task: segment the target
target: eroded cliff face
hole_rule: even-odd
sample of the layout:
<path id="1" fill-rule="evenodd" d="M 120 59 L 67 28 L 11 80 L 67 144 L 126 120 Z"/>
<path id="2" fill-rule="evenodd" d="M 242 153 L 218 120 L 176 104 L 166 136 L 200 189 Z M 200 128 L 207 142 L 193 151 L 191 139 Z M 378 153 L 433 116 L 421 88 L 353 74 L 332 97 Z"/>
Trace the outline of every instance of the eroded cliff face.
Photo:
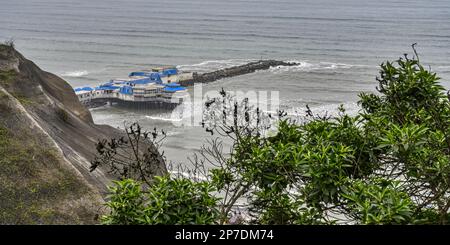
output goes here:
<path id="1" fill-rule="evenodd" d="M 55 75 L 41 70 L 32 62 L 26 59 L 12 47 L 7 45 L 0 45 L 0 223 L 95 223 L 98 216 L 104 210 L 102 202 L 112 178 L 104 168 L 89 173 L 90 162 L 96 153 L 95 144 L 99 139 L 118 137 L 124 133 L 107 125 L 94 125 L 89 111 L 79 102 L 70 85 Z M 162 157 L 156 164 L 160 166 L 162 175 L 166 170 Z"/>

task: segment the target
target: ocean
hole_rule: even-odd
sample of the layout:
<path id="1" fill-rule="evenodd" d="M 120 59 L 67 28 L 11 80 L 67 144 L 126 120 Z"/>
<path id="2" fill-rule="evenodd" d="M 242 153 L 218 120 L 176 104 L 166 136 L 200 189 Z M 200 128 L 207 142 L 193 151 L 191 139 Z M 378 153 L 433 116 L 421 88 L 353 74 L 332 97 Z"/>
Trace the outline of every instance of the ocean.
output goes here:
<path id="1" fill-rule="evenodd" d="M 261 0 L 121 0 L 0 0 L 0 40 L 14 40 L 17 49 L 43 69 L 61 76 L 73 86 L 95 85 L 113 78 L 126 77 L 129 72 L 161 65 L 177 65 L 180 70 L 210 71 L 261 59 L 272 59 L 301 62 L 297 67 L 276 67 L 269 70 L 227 79 L 205 85 L 202 90 L 209 91 L 224 89 L 235 91 L 279 91 L 280 108 L 293 114 L 304 112 L 306 103 L 317 113 L 333 112 L 342 103 L 349 112 L 357 112 L 358 93 L 375 91 L 378 68 L 383 61 L 396 59 L 406 53 L 412 54 L 411 44 L 416 43 L 421 60 L 441 77 L 443 85 L 450 89 L 450 0 L 281 0 L 277 1 Z M 174 163 L 187 164 L 188 157 L 192 157 L 211 136 L 200 127 L 189 125 L 177 125 L 171 117 L 172 113 L 160 110 L 142 112 L 110 107 L 92 109 L 93 116 L 96 123 L 122 127 L 125 122 L 139 121 L 147 129 L 159 128 L 168 132 L 163 149 L 168 160 Z"/>

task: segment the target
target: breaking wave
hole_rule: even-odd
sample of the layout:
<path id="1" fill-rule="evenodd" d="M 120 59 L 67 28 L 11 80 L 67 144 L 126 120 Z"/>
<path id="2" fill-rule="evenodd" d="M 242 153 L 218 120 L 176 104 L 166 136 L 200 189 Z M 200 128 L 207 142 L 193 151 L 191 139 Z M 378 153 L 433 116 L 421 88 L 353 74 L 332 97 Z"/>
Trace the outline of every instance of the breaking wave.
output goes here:
<path id="1" fill-rule="evenodd" d="M 226 60 L 212 60 L 204 61 L 200 63 L 187 65 L 178 65 L 177 68 L 183 71 L 202 72 L 208 72 L 216 70 L 228 68 L 230 67 L 243 65 L 257 60 L 251 59 L 230 59 Z"/>
<path id="2" fill-rule="evenodd" d="M 306 61 L 290 60 L 291 61 L 286 61 L 288 62 L 297 63 L 299 65 L 293 66 L 280 66 L 272 67 L 268 70 L 273 73 L 296 72 L 307 72 L 319 70 L 327 70 L 348 69 L 358 67 L 369 67 L 365 65 L 358 65 L 341 63 L 325 62 L 311 63 Z"/>
<path id="3" fill-rule="evenodd" d="M 365 65 L 346 64 L 344 63 L 323 62 L 311 63 L 313 62 L 294 60 L 287 60 L 286 62 L 296 63 L 299 65 L 291 66 L 280 66 L 272 67 L 268 70 L 273 73 L 296 72 L 307 72 L 319 70 L 327 70 L 348 69 L 358 67 L 369 67 Z M 230 59 L 226 60 L 210 60 L 201 62 L 196 64 L 182 65 L 178 65 L 177 68 L 183 71 L 197 72 L 201 73 L 214 71 L 231 67 L 243 65 L 248 63 L 258 61 L 255 59 Z"/>
<path id="4" fill-rule="evenodd" d="M 208 180 L 208 178 L 204 176 L 202 176 L 198 174 L 194 174 L 187 172 L 180 171 L 176 170 L 169 170 L 169 173 L 175 177 L 180 176 L 191 179 L 197 181 L 204 181 Z"/>
<path id="5" fill-rule="evenodd" d="M 436 66 L 436 69 L 443 70 L 449 70 L 450 68 L 450 66 Z"/>
<path id="6" fill-rule="evenodd" d="M 85 76 L 89 74 L 89 72 L 85 70 L 81 70 L 83 71 L 76 71 L 66 72 L 62 74 L 62 76 L 67 77 L 81 77 Z"/>
<path id="7" fill-rule="evenodd" d="M 355 116 L 359 111 L 361 109 L 358 105 L 357 102 L 345 102 L 347 103 L 331 104 L 322 105 L 314 106 L 310 106 L 310 108 L 313 114 L 322 116 L 326 115 L 331 116 L 337 116 L 339 112 L 338 108 L 342 104 L 345 110 L 345 113 L 351 116 Z M 295 117 L 302 117 L 306 116 L 306 107 L 292 107 L 288 109 L 287 108 L 286 112 L 288 116 Z"/>
<path id="8" fill-rule="evenodd" d="M 170 115 L 163 115 L 159 116 L 144 116 L 149 119 L 163 121 L 178 122 L 182 121 L 182 119 L 170 118 Z"/>

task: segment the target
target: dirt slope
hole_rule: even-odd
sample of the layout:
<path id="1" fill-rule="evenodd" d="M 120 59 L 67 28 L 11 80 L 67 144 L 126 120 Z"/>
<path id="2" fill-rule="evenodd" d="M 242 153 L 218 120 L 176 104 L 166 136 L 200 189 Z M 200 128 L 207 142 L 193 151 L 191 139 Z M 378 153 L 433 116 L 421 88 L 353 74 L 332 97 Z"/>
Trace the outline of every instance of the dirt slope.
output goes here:
<path id="1" fill-rule="evenodd" d="M 43 71 L 32 62 L 26 59 L 12 47 L 7 45 L 0 45 L 0 223 L 15 224 L 43 223 L 47 224 L 60 223 L 95 223 L 98 215 L 102 210 L 103 197 L 112 178 L 103 168 L 89 173 L 90 162 L 95 154 L 95 144 L 98 139 L 117 137 L 123 133 L 109 126 L 93 124 L 90 112 L 80 104 L 70 85 L 62 79 L 50 73 Z M 159 165 L 162 173 L 166 172 L 162 158 L 161 159 L 154 164 Z"/>

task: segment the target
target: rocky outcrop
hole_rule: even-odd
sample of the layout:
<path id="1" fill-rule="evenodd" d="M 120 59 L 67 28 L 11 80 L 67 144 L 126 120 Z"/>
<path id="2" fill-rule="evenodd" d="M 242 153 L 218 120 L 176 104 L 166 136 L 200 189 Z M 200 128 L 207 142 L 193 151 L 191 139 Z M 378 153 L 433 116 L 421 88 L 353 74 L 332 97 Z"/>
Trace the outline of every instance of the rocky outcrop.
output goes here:
<path id="1" fill-rule="evenodd" d="M 43 71 L 32 62 L 26 59 L 11 46 L 0 44 L 0 223 L 96 223 L 95 217 L 101 212 L 103 199 L 107 191 L 107 187 L 114 176 L 109 176 L 106 169 L 98 169 L 93 172 L 89 172 L 90 162 L 96 153 L 95 144 L 98 140 L 122 136 L 123 132 L 106 125 L 95 125 L 89 111 L 79 102 L 70 85 L 56 75 Z M 161 157 L 155 164 L 160 166 L 160 175 L 166 172 L 164 162 Z"/>
<path id="2" fill-rule="evenodd" d="M 255 72 L 259 70 L 266 70 L 272 67 L 283 66 L 293 66 L 298 65 L 298 63 L 273 60 L 259 60 L 261 61 L 252 62 L 242 65 L 223 69 L 211 72 L 200 74 L 194 73 L 192 79 L 185 80 L 179 82 L 183 86 L 190 86 L 196 83 L 207 83 L 216 81 L 222 79 L 242 75 L 251 73 Z"/>

